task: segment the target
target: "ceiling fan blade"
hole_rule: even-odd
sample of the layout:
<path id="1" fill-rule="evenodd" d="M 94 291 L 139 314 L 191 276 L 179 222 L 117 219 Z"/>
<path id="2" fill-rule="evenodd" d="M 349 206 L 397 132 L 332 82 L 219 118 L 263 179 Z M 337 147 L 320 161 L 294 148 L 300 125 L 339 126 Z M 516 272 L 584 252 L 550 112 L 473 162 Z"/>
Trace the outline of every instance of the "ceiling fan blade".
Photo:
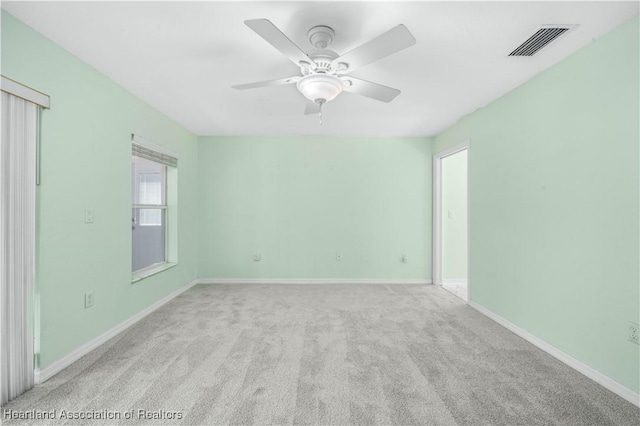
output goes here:
<path id="1" fill-rule="evenodd" d="M 351 84 L 345 84 L 344 92 L 345 91 L 364 96 L 384 102 L 389 102 L 396 98 L 401 92 L 400 90 L 363 80 L 355 78 L 349 76 L 342 79 L 351 82 Z"/>
<path id="2" fill-rule="evenodd" d="M 314 64 L 314 62 L 294 43 L 273 24 L 273 23 L 266 19 L 244 20 L 246 25 L 272 45 L 298 66 L 303 65 L 300 63 Z"/>
<path id="3" fill-rule="evenodd" d="M 291 77 L 287 78 L 256 82 L 244 84 L 236 85 L 232 86 L 232 88 L 241 90 L 271 86 L 291 84 L 295 83 L 300 80 L 301 77 Z"/>
<path id="4" fill-rule="evenodd" d="M 307 102 L 306 105 L 304 114 L 306 115 L 317 114 L 320 112 L 320 104 L 313 102 Z"/>
<path id="5" fill-rule="evenodd" d="M 409 47 L 415 44 L 416 40 L 405 25 L 400 24 L 390 30 L 352 50 L 332 61 L 332 65 L 337 66 L 341 73 L 347 73 Z M 347 64 L 348 68 L 338 65 L 342 63 Z"/>

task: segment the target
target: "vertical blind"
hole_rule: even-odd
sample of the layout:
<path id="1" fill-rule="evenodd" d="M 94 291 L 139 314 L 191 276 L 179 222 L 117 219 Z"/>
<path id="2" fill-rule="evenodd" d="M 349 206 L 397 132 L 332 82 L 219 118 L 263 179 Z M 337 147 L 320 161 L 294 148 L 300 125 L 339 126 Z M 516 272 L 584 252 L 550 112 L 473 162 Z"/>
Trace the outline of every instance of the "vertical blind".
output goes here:
<path id="1" fill-rule="evenodd" d="M 39 108 L 36 104 L 2 91 L 2 128 L 0 154 L 0 244 L 0 313 L 1 317 L 0 338 L 1 346 L 0 397 L 2 405 L 33 387 L 34 379 L 33 320 L 33 303 L 35 236 L 35 195 L 37 123 Z"/>

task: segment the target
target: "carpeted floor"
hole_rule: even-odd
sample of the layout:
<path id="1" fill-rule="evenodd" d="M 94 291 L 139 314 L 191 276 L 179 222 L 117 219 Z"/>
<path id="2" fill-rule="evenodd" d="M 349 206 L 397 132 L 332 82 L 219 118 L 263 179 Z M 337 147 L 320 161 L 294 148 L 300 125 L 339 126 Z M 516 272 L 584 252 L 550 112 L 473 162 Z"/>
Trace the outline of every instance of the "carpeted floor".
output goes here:
<path id="1" fill-rule="evenodd" d="M 56 421 L 4 420 L 2 424 L 237 424 L 484 425 L 639 425 L 640 409 L 596 384 L 465 305 L 461 300 L 439 287 L 428 285 L 202 285 L 196 286 L 57 375 L 2 408 L 13 410 L 56 410 Z M 60 419 L 62 409 L 72 413 L 102 413 L 123 418 L 97 421 Z M 182 417 L 170 420 L 138 418 L 139 409 L 151 416 Z M 123 417 L 133 409 L 132 420 Z"/>
<path id="2" fill-rule="evenodd" d="M 467 283 L 458 283 L 460 282 L 450 283 L 445 282 L 442 284 L 442 288 L 452 293 L 464 301 L 468 301 L 468 290 Z"/>

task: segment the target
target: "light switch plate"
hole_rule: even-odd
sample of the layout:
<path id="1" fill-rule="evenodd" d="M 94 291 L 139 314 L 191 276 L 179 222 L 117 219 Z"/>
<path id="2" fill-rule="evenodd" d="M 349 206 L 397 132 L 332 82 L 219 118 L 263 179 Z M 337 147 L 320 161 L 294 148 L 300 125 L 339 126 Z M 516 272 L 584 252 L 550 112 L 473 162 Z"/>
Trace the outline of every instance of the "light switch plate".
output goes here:
<path id="1" fill-rule="evenodd" d="M 92 292 L 87 292 L 89 293 L 85 293 L 85 308 L 89 308 L 93 306 L 94 304 L 94 293 Z"/>
<path id="2" fill-rule="evenodd" d="M 85 211 L 85 223 L 94 223 L 95 216 L 95 212 L 93 208 L 86 208 Z"/>

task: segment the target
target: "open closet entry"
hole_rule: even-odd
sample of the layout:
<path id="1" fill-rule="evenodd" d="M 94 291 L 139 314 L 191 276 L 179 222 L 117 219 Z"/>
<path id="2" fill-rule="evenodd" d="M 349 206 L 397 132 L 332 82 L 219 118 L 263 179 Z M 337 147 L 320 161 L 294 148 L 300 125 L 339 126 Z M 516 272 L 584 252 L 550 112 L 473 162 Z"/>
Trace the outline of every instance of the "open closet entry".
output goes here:
<path id="1" fill-rule="evenodd" d="M 465 301 L 469 301 L 468 256 L 468 154 L 469 145 L 467 141 L 461 144 L 442 151 L 434 155 L 434 198 L 433 202 L 434 238 L 433 262 L 434 282 L 459 297 Z"/>

